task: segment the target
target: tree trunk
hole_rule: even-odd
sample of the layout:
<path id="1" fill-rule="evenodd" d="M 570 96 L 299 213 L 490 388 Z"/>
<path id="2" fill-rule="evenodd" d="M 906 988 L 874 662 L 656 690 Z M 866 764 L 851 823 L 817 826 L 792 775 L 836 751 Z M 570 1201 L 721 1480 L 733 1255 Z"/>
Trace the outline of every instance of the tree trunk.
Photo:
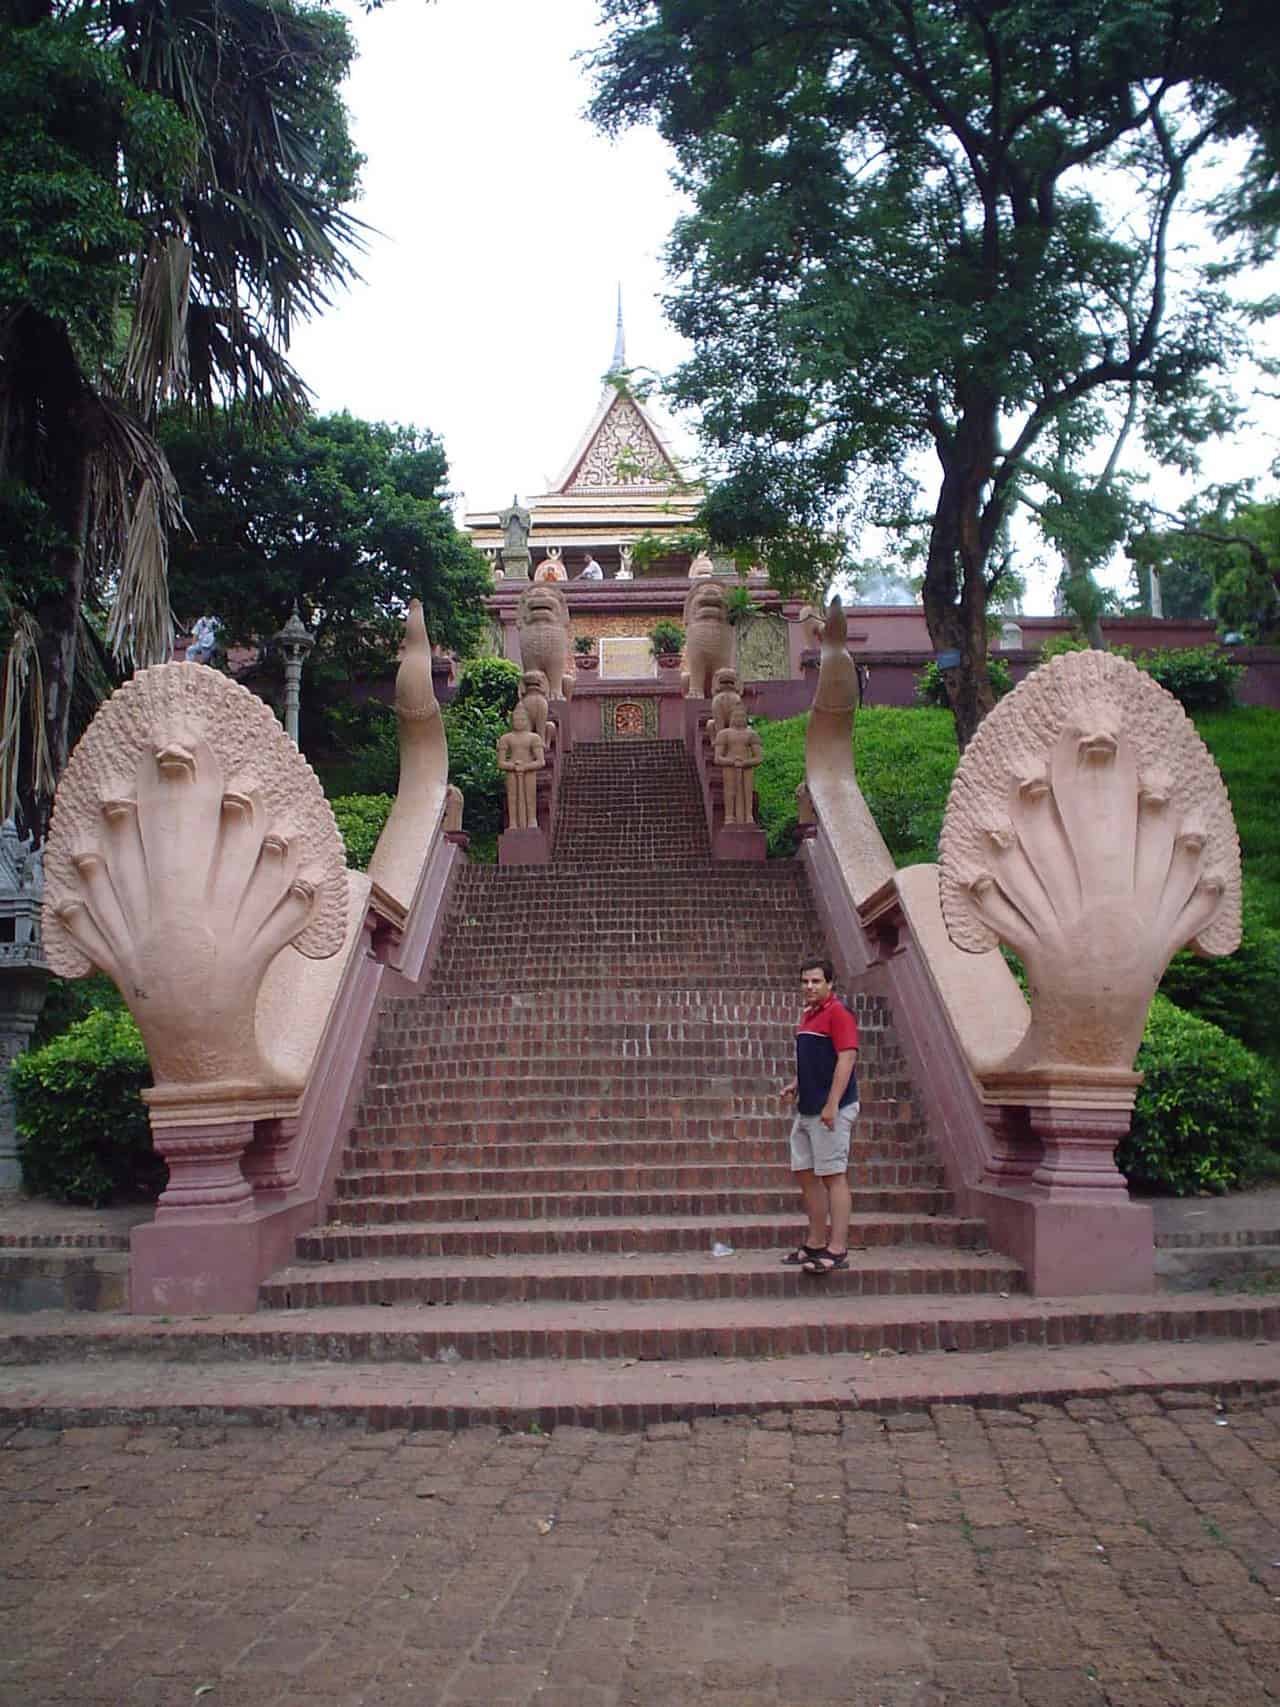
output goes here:
<path id="1" fill-rule="evenodd" d="M 24 429 L 25 453 L 21 473 L 26 484 L 42 498 L 63 539 L 52 555 L 55 585 L 34 603 L 32 612 L 40 631 L 38 650 L 44 685 L 44 730 L 54 774 L 60 776 L 68 758 L 79 615 L 83 596 L 89 504 L 89 473 L 94 402 L 63 324 L 29 311 L 24 314 L 11 350 L 11 390 Z M 42 840 L 53 800 L 38 790 L 29 769 L 20 782 L 19 794 L 27 830 Z"/>
<path id="2" fill-rule="evenodd" d="M 985 554 L 981 547 L 978 509 L 985 473 L 947 471 L 944 478 L 932 526 L 923 592 L 926 620 L 955 723 L 958 745 L 962 752 L 995 702 L 987 668 L 988 645 L 986 623 Z"/>

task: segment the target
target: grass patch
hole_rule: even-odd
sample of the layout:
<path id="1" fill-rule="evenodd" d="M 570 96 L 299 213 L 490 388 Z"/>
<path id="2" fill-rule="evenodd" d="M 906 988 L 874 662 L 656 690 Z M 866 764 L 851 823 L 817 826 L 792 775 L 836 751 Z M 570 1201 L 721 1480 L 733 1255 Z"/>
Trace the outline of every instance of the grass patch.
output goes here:
<path id="1" fill-rule="evenodd" d="M 1247 900 L 1255 907 L 1260 921 L 1273 929 L 1280 929 L 1280 817 L 1275 806 L 1280 778 L 1280 710 L 1263 707 L 1240 707 L 1230 711 L 1198 714 L 1194 720 L 1197 729 L 1220 767 L 1232 804 L 1244 857 L 1244 885 Z"/>

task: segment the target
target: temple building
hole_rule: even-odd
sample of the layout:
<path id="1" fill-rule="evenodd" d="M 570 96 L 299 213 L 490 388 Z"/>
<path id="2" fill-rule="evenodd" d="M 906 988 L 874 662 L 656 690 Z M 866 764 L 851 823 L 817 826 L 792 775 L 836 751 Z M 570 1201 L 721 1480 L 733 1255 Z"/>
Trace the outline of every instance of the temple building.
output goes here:
<path id="1" fill-rule="evenodd" d="M 666 437 L 643 404 L 627 387 L 625 343 L 620 302 L 616 335 L 609 369 L 596 409 L 552 490 L 529 498 L 531 576 L 551 563 L 570 580 L 578 576 L 591 558 L 600 565 L 605 579 L 628 576 L 659 578 L 687 575 L 692 554 L 679 549 L 633 562 L 634 547 L 642 540 L 674 540 L 691 530 L 703 489 L 685 481 Z M 499 573 L 503 531 L 497 510 L 466 515 L 464 522 L 474 544 L 488 556 Z"/>

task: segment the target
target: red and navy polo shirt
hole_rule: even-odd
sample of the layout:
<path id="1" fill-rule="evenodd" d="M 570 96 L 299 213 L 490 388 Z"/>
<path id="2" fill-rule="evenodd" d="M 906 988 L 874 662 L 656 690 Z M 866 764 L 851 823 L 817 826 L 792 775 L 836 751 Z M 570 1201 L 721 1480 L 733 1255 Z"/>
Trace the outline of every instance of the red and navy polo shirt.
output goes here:
<path id="1" fill-rule="evenodd" d="M 852 1014 L 833 994 L 813 1010 L 806 1009 L 796 1032 L 797 1109 L 801 1115 L 818 1115 L 825 1105 L 832 1083 L 838 1053 L 858 1048 L 858 1028 Z M 855 1071 L 840 1099 L 839 1107 L 845 1107 L 859 1098 Z"/>

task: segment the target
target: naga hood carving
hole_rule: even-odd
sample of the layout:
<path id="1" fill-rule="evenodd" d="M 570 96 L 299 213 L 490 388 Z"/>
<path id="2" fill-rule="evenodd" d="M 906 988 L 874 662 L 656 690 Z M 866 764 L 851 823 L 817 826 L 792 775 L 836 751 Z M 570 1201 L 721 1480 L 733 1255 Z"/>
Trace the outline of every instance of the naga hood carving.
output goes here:
<path id="1" fill-rule="evenodd" d="M 341 949 L 346 927 L 347 879 L 342 839 L 319 782 L 268 706 L 235 682 L 200 664 L 172 663 L 143 670 L 102 705 L 72 756 L 57 791 L 45 856 L 44 940 L 48 963 L 60 976 L 82 976 L 99 967 L 115 980 L 142 1032 L 157 1085 L 255 1091 L 280 1083 L 257 1041 L 254 1007 L 266 968 L 287 944 L 310 958 L 325 959 Z"/>
<path id="2" fill-rule="evenodd" d="M 1111 1072 L 1131 1069 L 1152 995 L 1173 953 L 1189 944 L 1205 956 L 1232 953 L 1240 939 L 1241 884 L 1239 847 L 1226 790 L 1213 760 L 1177 701 L 1148 675 L 1116 655 L 1093 650 L 1062 656 L 1037 669 L 984 719 L 955 772 L 940 842 L 940 898 L 948 935 L 960 949 L 979 954 L 1005 942 L 1022 958 L 1028 977 L 1032 1024 L 1002 1071 L 1039 1071 L 1063 1067 Z"/>

